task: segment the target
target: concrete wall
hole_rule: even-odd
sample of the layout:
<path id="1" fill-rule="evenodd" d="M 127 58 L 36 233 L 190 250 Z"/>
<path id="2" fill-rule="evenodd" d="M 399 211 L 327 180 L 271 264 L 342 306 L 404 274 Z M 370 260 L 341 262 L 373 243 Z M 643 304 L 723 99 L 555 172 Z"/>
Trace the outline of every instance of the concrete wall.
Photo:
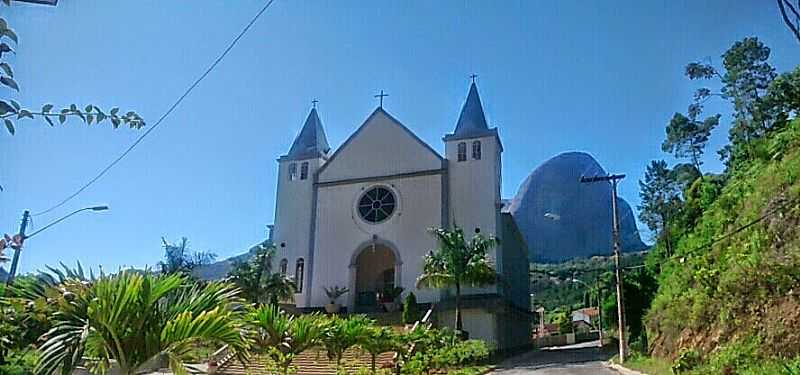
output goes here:
<path id="1" fill-rule="evenodd" d="M 374 112 L 356 132 L 346 142 L 333 156 L 329 164 L 320 172 L 319 179 L 320 183 L 358 178 L 409 173 L 425 170 L 441 169 L 442 161 L 438 154 L 424 144 L 398 122 L 379 109 Z"/>
<path id="2" fill-rule="evenodd" d="M 490 350 L 501 349 L 501 344 L 500 331 L 498 325 L 497 315 L 482 309 L 467 308 L 462 310 L 462 318 L 464 330 L 468 332 L 470 339 L 479 339 L 485 341 Z M 455 310 L 451 309 L 440 312 L 437 312 L 437 327 L 441 328 L 443 327 L 454 328 L 455 316 Z"/>
<path id="3" fill-rule="evenodd" d="M 530 301 L 530 276 L 528 250 L 523 237 L 514 222 L 514 218 L 509 213 L 503 213 L 502 218 L 501 255 L 498 262 L 498 271 L 502 277 L 501 290 L 501 294 L 516 307 L 527 311 L 531 310 Z"/>
<path id="4" fill-rule="evenodd" d="M 278 183 L 275 214 L 274 241 L 276 247 L 275 268 L 279 267 L 280 261 L 285 258 L 288 263 L 287 274 L 295 278 L 296 263 L 298 259 L 303 258 L 305 265 L 304 276 L 305 276 L 303 292 L 295 295 L 294 300 L 298 307 L 306 307 L 305 298 L 307 291 L 309 268 L 309 241 L 311 230 L 311 220 L 314 184 L 313 179 L 314 173 L 325 162 L 322 158 L 301 160 L 288 160 L 279 162 Z M 299 175 L 303 161 L 309 163 L 309 173 L 307 179 L 300 180 Z M 297 168 L 298 178 L 294 180 L 289 180 L 289 169 L 291 164 L 296 164 Z"/>
<path id="5" fill-rule="evenodd" d="M 445 141 L 445 156 L 448 160 L 449 190 L 449 223 L 463 228 L 468 241 L 475 233 L 475 229 L 479 228 L 481 234 L 486 235 L 502 236 L 500 230 L 500 219 L 501 149 L 497 137 L 493 135 L 483 137 Z M 496 291 L 496 286 L 481 288 L 464 288 L 463 294 L 475 294 L 490 293 Z M 475 160 L 472 156 L 472 141 L 481 141 L 481 160 Z M 467 147 L 467 160 L 459 162 L 457 147 L 463 141 Z M 490 260 L 497 262 L 496 249 L 490 253 Z"/>
<path id="6" fill-rule="evenodd" d="M 311 293 L 311 306 L 321 306 L 327 302 L 322 287 L 346 286 L 355 292 L 356 258 L 361 251 L 370 251 L 373 243 L 392 249 L 399 263 L 395 273 L 395 284 L 404 288 L 405 292 L 414 291 L 420 303 L 437 301 L 438 291 L 429 289 L 417 290 L 414 282 L 422 272 L 423 256 L 436 247 L 435 239 L 427 232 L 428 228 L 441 225 L 441 175 L 426 175 L 383 180 L 324 186 L 318 187 L 318 198 L 315 255 L 315 267 Z M 357 201 L 365 191 L 377 185 L 388 188 L 394 192 L 397 202 L 394 212 L 390 218 L 380 224 L 371 224 L 361 219 L 356 210 Z M 347 295 L 347 305 L 353 307 L 356 295 L 353 291 Z"/>

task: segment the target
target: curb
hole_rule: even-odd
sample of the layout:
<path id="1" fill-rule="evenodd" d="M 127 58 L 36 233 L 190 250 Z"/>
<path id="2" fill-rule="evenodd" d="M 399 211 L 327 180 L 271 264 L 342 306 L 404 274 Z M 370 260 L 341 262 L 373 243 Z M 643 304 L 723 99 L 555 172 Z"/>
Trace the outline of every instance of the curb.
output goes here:
<path id="1" fill-rule="evenodd" d="M 603 365 L 610 368 L 615 370 L 621 374 L 626 375 L 647 375 L 647 374 L 637 371 L 629 369 L 623 366 L 609 361 L 610 362 L 603 362 Z"/>

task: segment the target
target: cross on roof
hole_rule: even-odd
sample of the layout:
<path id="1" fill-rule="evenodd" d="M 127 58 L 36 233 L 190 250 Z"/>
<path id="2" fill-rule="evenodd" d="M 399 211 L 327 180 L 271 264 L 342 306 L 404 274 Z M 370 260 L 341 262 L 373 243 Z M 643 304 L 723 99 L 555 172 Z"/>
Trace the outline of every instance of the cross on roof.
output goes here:
<path id="1" fill-rule="evenodd" d="M 382 89 L 380 92 L 380 94 L 374 95 L 375 98 L 379 98 L 379 107 L 382 108 L 383 106 L 383 98 L 389 96 L 387 93 L 386 95 Z"/>
<path id="2" fill-rule="evenodd" d="M 474 84 L 476 80 L 477 76 L 477 75 L 473 73 L 474 74 L 470 75 L 471 80 L 472 78 L 472 83 Z"/>
<path id="3" fill-rule="evenodd" d="M 312 108 L 316 108 L 316 105 L 319 101 L 316 99 L 314 99 L 310 102 L 312 102 Z"/>

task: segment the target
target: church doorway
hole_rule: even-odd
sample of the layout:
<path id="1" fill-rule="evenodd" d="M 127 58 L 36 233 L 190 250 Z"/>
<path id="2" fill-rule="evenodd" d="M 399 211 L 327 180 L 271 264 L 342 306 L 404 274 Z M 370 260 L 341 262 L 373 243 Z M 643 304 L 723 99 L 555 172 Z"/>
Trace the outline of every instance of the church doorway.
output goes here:
<path id="1" fill-rule="evenodd" d="M 379 311 L 380 307 L 381 297 L 384 291 L 399 285 L 400 263 L 390 247 L 380 244 L 368 245 L 368 246 L 361 250 L 354 262 L 355 274 L 353 293 L 355 300 L 353 305 L 356 311 L 362 312 Z"/>

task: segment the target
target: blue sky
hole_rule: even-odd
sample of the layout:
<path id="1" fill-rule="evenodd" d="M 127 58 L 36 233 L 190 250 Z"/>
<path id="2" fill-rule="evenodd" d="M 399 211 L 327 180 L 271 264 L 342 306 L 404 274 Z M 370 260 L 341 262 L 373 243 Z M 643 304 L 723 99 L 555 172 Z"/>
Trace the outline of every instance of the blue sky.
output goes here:
<path id="1" fill-rule="evenodd" d="M 773 49 L 772 63 L 782 72 L 800 61 L 800 47 L 783 25 L 774 3 L 759 1 L 677 1 L 624 1 L 608 2 L 560 1 L 479 2 L 475 1 L 276 1 L 227 58 L 156 131 L 103 179 L 61 209 L 34 219 L 34 230 L 76 208 L 105 202 L 112 207 L 109 212 L 78 215 L 29 241 L 20 266 L 24 273 L 61 261 L 108 269 L 156 264 L 162 254 L 160 238 L 189 237 L 193 249 L 214 251 L 223 257 L 239 253 L 265 237 L 265 226 L 273 221 L 277 157 L 287 151 L 315 97 L 331 144 L 338 147 L 377 105 L 372 96 L 382 88 L 389 93 L 385 108 L 441 153 L 441 136 L 452 130 L 468 88 L 469 75 L 475 72 L 489 122 L 499 128 L 504 143 L 503 196 L 512 197 L 529 172 L 548 158 L 565 151 L 580 150 L 592 153 L 607 170 L 628 174 L 619 194 L 637 206 L 637 182 L 650 159 L 669 157 L 659 151 L 665 125 L 674 111 L 684 111 L 696 85 L 683 77 L 683 67 L 689 61 L 710 58 L 714 61 L 736 40 L 755 34 Z M 61 1 L 57 8 L 20 4 L 1 10 L 21 39 L 13 62 L 22 91 L 13 98 L 36 109 L 43 104 L 88 103 L 134 109 L 152 124 L 217 55 L 261 6 L 264 1 Z M 0 135 L 0 231 L 15 232 L 23 209 L 42 210 L 68 195 L 127 147 L 142 131 L 78 124 L 49 128 L 42 121 L 19 122 L 16 136 Z M 714 151 L 725 141 L 727 125 L 716 131 L 704 168 L 712 172 L 721 168 Z M 729 112 L 725 105 L 710 105 L 709 111 Z"/>

